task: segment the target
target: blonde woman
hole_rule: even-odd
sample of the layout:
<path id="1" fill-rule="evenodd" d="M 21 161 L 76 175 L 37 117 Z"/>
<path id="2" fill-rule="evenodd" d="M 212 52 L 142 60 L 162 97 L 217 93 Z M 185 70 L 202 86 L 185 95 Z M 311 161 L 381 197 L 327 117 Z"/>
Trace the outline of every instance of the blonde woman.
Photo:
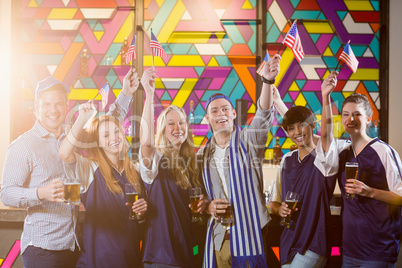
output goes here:
<path id="1" fill-rule="evenodd" d="M 140 173 L 147 191 L 149 206 L 147 214 L 147 229 L 144 247 L 143 267 L 188 267 L 194 267 L 193 254 L 193 237 L 191 227 L 191 212 L 189 208 L 189 188 L 201 185 L 198 179 L 195 157 L 195 149 L 193 144 L 189 121 L 183 109 L 176 106 L 170 106 L 161 113 L 157 121 L 156 145 L 154 135 L 154 109 L 153 104 L 156 72 L 148 68 L 141 81 L 146 93 L 146 97 L 141 125 Z M 205 209 L 207 200 L 203 200 L 199 206 L 199 213 Z"/>
<path id="2" fill-rule="evenodd" d="M 75 123 L 60 147 L 59 154 L 65 164 L 67 177 L 76 177 L 81 182 L 81 200 L 86 210 L 83 234 L 82 254 L 79 259 L 76 267 L 141 267 L 140 240 L 139 222 L 129 220 L 129 209 L 125 192 L 125 184 L 129 183 L 135 186 L 140 195 L 145 196 L 145 189 L 137 171 L 127 155 L 128 148 L 123 129 L 118 119 L 113 116 L 102 116 L 93 120 L 89 128 L 85 132 L 83 128 L 96 110 L 91 101 L 80 106 L 79 115 Z M 139 199 L 132 207 L 133 211 L 143 215 L 148 207 L 144 199 Z M 73 152 L 77 146 L 83 147 L 89 156 L 86 158 Z M 79 137 L 84 136 L 84 142 L 79 143 L 75 137 Z"/>

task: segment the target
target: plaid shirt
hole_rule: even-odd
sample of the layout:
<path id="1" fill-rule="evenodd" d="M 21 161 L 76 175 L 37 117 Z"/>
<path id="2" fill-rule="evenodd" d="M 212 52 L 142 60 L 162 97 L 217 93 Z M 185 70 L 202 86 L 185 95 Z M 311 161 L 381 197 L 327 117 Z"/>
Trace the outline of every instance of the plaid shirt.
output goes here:
<path id="1" fill-rule="evenodd" d="M 32 128 L 12 142 L 8 149 L 3 171 L 3 180 L 0 194 L 2 202 L 8 206 L 23 208 L 27 208 L 27 216 L 24 223 L 24 230 L 21 239 L 21 252 L 22 254 L 29 245 L 49 250 L 74 250 L 76 240 L 75 227 L 77 222 L 78 210 L 78 206 L 72 206 L 60 203 L 51 202 L 46 200 L 39 200 L 37 194 L 37 189 L 46 185 L 54 179 L 58 177 L 64 176 L 64 165 L 58 154 L 59 148 L 66 134 L 64 133 L 57 138 L 42 127 L 37 120 Z M 108 114 L 119 115 L 124 118 L 131 103 L 131 96 L 127 96 L 120 94 L 115 102 L 111 107 Z"/>

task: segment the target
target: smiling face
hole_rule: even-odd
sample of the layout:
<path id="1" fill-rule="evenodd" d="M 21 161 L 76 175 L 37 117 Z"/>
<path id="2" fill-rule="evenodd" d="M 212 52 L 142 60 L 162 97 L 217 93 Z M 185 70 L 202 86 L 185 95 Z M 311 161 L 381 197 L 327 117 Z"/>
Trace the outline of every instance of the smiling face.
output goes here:
<path id="1" fill-rule="evenodd" d="M 61 126 L 65 119 L 68 109 L 68 100 L 66 96 L 66 93 L 61 90 L 48 90 L 41 93 L 35 103 L 36 110 L 38 115 L 38 119 L 41 125 L 48 131 L 53 134 L 57 137 L 61 134 L 62 130 Z"/>
<path id="2" fill-rule="evenodd" d="M 313 137 L 313 130 L 315 127 L 315 123 L 311 125 L 305 122 L 303 122 L 299 123 L 289 124 L 287 127 L 287 132 L 289 137 L 299 148 L 303 147 L 307 148 L 308 147 L 314 148 L 312 137 Z"/>
<path id="3" fill-rule="evenodd" d="M 221 132 L 227 132 L 231 133 L 233 129 L 234 121 L 236 117 L 236 111 L 228 100 L 221 98 L 213 100 L 209 105 L 207 112 L 207 119 L 212 128 L 213 132 L 217 134 Z"/>
<path id="4" fill-rule="evenodd" d="M 367 116 L 363 105 L 357 103 L 349 102 L 344 105 L 342 111 L 342 124 L 345 131 L 350 135 L 366 133 L 366 129 L 371 120 L 371 117 Z"/>
<path id="5" fill-rule="evenodd" d="M 124 136 L 119 127 L 115 122 L 111 121 L 103 121 L 99 126 L 98 138 L 99 142 L 99 147 L 102 148 L 106 155 L 111 159 L 118 155 L 122 150 L 124 145 Z"/>
<path id="6" fill-rule="evenodd" d="M 170 110 L 166 115 L 166 125 L 165 130 L 164 132 L 166 137 L 169 141 L 174 147 L 174 148 L 179 150 L 181 145 L 184 143 L 187 138 L 188 133 L 187 129 L 187 125 L 186 116 L 180 112 L 176 110 Z"/>

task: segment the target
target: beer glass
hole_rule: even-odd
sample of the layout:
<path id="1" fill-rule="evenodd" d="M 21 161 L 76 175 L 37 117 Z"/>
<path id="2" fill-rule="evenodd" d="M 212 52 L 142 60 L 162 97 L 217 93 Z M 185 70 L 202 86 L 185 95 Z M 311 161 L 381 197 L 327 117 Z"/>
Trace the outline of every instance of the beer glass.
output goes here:
<path id="1" fill-rule="evenodd" d="M 227 226 L 231 226 L 229 225 L 234 224 L 234 214 L 233 205 L 230 198 L 227 201 L 223 202 L 217 202 L 217 205 L 224 205 L 228 206 L 224 209 L 226 211 L 223 213 L 218 213 L 217 211 L 217 216 L 219 217 L 219 221 L 222 225 Z M 224 210 L 221 208 L 217 208 L 217 210 Z"/>
<path id="2" fill-rule="evenodd" d="M 345 172 L 346 180 L 351 179 L 357 179 L 358 167 L 358 163 L 356 162 L 346 162 L 345 167 Z M 355 194 L 350 194 L 346 192 L 345 191 L 344 197 L 347 198 L 353 199 L 355 198 Z"/>
<path id="3" fill-rule="evenodd" d="M 198 204 L 200 203 L 201 199 L 202 192 L 201 187 L 195 187 L 189 189 L 190 204 L 192 212 L 192 222 L 197 222 L 203 219 L 200 218 L 202 217 L 197 216 L 198 212 Z"/>
<path id="4" fill-rule="evenodd" d="M 79 181 L 75 178 L 69 178 L 67 177 L 63 179 L 63 185 L 64 191 L 63 198 L 63 202 L 68 204 L 71 205 L 79 205 L 80 203 L 80 185 Z"/>
<path id="5" fill-rule="evenodd" d="M 129 205 L 129 220 L 138 220 L 140 219 L 140 215 L 138 215 L 138 213 L 133 212 L 132 207 L 134 203 L 138 200 L 138 193 L 136 189 L 137 187 L 138 189 L 138 184 L 136 183 L 133 185 L 129 183 L 126 183 L 125 186 L 125 192 Z"/>
<path id="6" fill-rule="evenodd" d="M 292 210 L 292 213 L 294 209 L 295 210 L 297 205 L 299 201 L 299 194 L 289 191 L 288 191 L 286 195 L 285 202 L 288 206 L 288 208 Z M 291 214 L 286 217 L 282 218 L 280 225 L 285 227 L 288 228 L 290 227 Z"/>

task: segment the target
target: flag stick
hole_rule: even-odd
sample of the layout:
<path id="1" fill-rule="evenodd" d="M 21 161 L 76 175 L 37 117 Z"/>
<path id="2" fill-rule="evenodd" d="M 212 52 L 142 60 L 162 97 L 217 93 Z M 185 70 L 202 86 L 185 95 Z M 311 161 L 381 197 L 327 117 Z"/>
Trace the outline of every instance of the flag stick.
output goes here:
<path id="1" fill-rule="evenodd" d="M 94 98 L 93 97 L 93 102 L 100 93 L 99 92 L 99 91 L 98 92 Z"/>
<path id="2" fill-rule="evenodd" d="M 279 51 L 275 54 L 279 54 L 279 53 L 283 45 L 283 42 L 278 50 Z"/>
<path id="3" fill-rule="evenodd" d="M 338 60 L 338 62 L 335 68 L 335 71 L 337 71 L 337 69 L 340 63 L 340 60 Z M 347 43 L 348 45 L 350 43 L 350 39 Z"/>

